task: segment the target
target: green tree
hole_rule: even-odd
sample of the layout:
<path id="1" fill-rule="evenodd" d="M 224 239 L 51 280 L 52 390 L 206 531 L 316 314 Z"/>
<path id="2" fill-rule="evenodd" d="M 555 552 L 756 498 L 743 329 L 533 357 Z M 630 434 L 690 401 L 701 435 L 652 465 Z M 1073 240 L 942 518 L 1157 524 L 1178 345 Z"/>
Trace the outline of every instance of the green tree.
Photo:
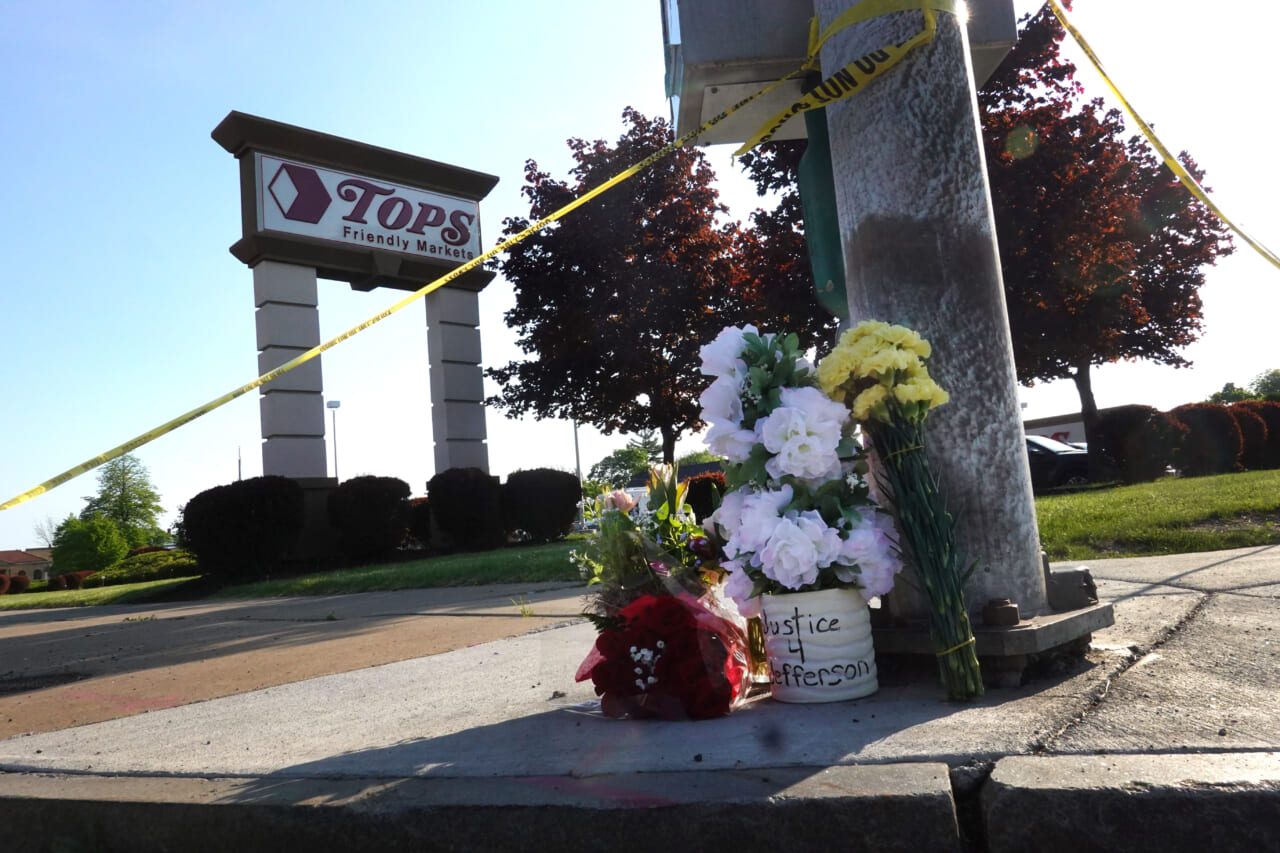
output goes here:
<path id="1" fill-rule="evenodd" d="M 676 462 L 678 468 L 688 465 L 693 465 L 724 461 L 722 458 L 705 449 L 698 449 L 685 454 L 679 458 Z"/>
<path id="2" fill-rule="evenodd" d="M 582 484 L 582 488 L 583 498 L 589 500 L 595 499 L 608 491 L 612 490 L 612 484 L 605 480 L 587 479 Z"/>
<path id="3" fill-rule="evenodd" d="M 589 480 L 602 481 L 616 487 L 624 487 L 634 475 L 646 471 L 650 464 L 647 454 L 639 448 L 628 446 L 614 451 L 591 467 L 588 476 Z"/>
<path id="4" fill-rule="evenodd" d="M 1251 384 L 1250 388 L 1257 397 L 1274 402 L 1280 402 L 1280 369 L 1271 369 L 1258 375 Z"/>
<path id="5" fill-rule="evenodd" d="M 636 438 L 629 440 L 627 446 L 631 448 L 637 448 L 644 452 L 650 464 L 660 464 L 663 460 L 663 450 L 661 440 L 655 429 L 643 429 L 638 432 Z"/>
<path id="6" fill-rule="evenodd" d="M 1220 391 L 1213 393 L 1205 402 L 1213 404 L 1226 405 L 1237 402 L 1256 399 L 1258 398 L 1247 389 L 1238 387 L 1233 383 L 1227 382 Z"/>
<path id="7" fill-rule="evenodd" d="M 60 524 L 54 537 L 52 558 L 55 571 L 59 574 L 80 571 L 102 571 L 122 559 L 129 552 L 129 545 L 114 521 L 105 515 L 98 514 L 85 519 L 69 516 Z"/>
<path id="8" fill-rule="evenodd" d="M 138 458 L 131 454 L 126 454 L 105 464 L 98 471 L 98 494 L 85 498 L 87 504 L 80 514 L 81 519 L 86 520 L 99 515 L 111 519 L 131 548 L 166 540 L 167 536 L 158 526 L 157 522 L 163 511 L 159 494 L 151 482 L 148 470 Z"/>

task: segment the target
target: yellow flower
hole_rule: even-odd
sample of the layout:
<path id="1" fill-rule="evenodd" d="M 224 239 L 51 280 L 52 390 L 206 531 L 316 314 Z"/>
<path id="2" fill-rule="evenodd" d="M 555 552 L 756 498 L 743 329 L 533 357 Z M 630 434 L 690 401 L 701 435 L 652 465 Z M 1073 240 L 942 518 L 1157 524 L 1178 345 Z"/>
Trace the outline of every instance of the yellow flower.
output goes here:
<path id="1" fill-rule="evenodd" d="M 844 333 L 835 349 L 819 363 L 816 372 L 819 386 L 829 398 L 848 405 L 857 421 L 872 419 L 889 420 L 888 403 L 892 398 L 901 406 L 901 415 L 911 419 L 922 418 L 929 409 L 947 402 L 950 396 L 930 378 L 922 360 L 931 354 L 931 345 L 910 328 L 869 320 Z"/>
<path id="2" fill-rule="evenodd" d="M 922 403 L 927 403 L 927 409 L 933 408 L 949 401 L 949 395 L 925 373 L 907 382 L 897 385 L 893 390 L 894 396 L 901 404 Z"/>
<path id="3" fill-rule="evenodd" d="M 913 353 L 895 348 L 884 348 L 862 361 L 861 369 L 866 372 L 883 376 L 893 371 L 908 371 L 921 366 L 918 357 Z"/>
<path id="4" fill-rule="evenodd" d="M 931 346 L 928 341 L 921 338 L 918 333 L 906 327 L 900 326 L 890 326 L 879 335 L 884 342 L 908 351 L 922 358 L 928 358 L 931 354 Z"/>
<path id="5" fill-rule="evenodd" d="M 825 395 L 838 402 L 843 401 L 844 395 L 841 385 L 854 374 L 858 361 L 849 350 L 841 345 L 835 349 L 819 363 L 816 374 L 819 386 Z"/>
<path id="6" fill-rule="evenodd" d="M 888 389 L 881 385 L 875 385 L 859 394 L 851 407 L 853 418 L 858 421 L 866 421 L 874 418 L 885 421 L 889 420 L 885 403 L 889 395 Z"/>

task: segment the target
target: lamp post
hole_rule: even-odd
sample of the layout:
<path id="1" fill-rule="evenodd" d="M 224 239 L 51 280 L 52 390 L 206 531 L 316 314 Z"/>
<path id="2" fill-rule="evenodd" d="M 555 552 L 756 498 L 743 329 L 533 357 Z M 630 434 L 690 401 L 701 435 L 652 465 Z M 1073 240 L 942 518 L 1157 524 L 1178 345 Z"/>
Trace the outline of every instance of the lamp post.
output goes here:
<path id="1" fill-rule="evenodd" d="M 338 450 L 336 428 L 336 411 L 341 405 L 340 401 L 336 400 L 331 400 L 326 403 L 326 407 L 332 410 L 332 427 L 333 443 L 334 465 L 334 479 L 338 480 Z"/>
<path id="2" fill-rule="evenodd" d="M 573 422 L 573 431 L 575 454 L 575 467 L 580 490 L 578 506 L 579 512 L 579 525 L 581 526 L 584 522 L 584 509 L 582 503 L 584 499 L 582 492 L 583 481 L 580 458 L 578 435 L 578 424 L 575 418 Z"/>

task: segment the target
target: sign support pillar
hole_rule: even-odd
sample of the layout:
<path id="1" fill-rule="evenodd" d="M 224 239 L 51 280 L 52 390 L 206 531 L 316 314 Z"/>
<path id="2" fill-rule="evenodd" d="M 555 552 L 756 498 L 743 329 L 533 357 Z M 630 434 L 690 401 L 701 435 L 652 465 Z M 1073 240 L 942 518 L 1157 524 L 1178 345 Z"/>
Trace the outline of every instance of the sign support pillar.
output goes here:
<path id="1" fill-rule="evenodd" d="M 479 322 L 478 292 L 441 287 L 425 297 L 434 448 L 435 471 L 440 472 L 457 467 L 474 467 L 489 473 L 487 448 Z"/>
<path id="2" fill-rule="evenodd" d="M 321 357 L 317 356 L 262 387 L 260 392 L 263 474 L 297 478 L 325 478 L 327 471 Z M 320 343 L 320 337 L 316 272 L 313 268 L 264 260 L 253 267 L 259 372 L 266 373 Z"/>

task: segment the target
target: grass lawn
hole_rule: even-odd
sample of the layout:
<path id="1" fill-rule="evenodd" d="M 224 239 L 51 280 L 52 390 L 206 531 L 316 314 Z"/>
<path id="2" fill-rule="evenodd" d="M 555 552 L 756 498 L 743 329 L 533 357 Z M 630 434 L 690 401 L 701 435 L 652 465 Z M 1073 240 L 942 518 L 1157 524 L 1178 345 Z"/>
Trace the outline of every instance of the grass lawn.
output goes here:
<path id="1" fill-rule="evenodd" d="M 1280 469 L 1187 479 L 1167 478 L 1152 483 L 1042 497 L 1036 503 L 1042 546 L 1052 560 L 1075 560 L 1207 551 L 1280 543 Z"/>
<path id="2" fill-rule="evenodd" d="M 579 544 L 575 542 L 558 542 L 544 545 L 508 548 L 487 552 L 456 554 L 408 562 L 342 569 L 298 577 L 256 582 L 223 588 L 214 594 L 213 598 L 238 598 L 292 595 L 319 595 L 429 587 L 552 581 L 582 581 L 577 568 L 570 560 L 569 553 Z"/>
<path id="3" fill-rule="evenodd" d="M 575 540 L 544 545 L 509 548 L 494 551 L 451 555 L 399 563 L 359 567 L 224 587 L 205 597 L 216 599 L 228 599 L 299 595 L 338 594 L 426 587 L 555 581 L 582 582 L 577 567 L 570 562 L 569 552 L 581 544 Z M 183 593 L 174 588 L 193 581 L 193 598 L 201 597 L 199 578 L 176 578 L 158 581 L 67 591 L 35 590 L 20 594 L 0 596 L 0 611 L 144 602 L 151 599 L 181 600 Z"/>
<path id="4" fill-rule="evenodd" d="M 90 606 L 95 605 L 139 603 L 151 599 L 195 578 L 175 578 L 156 581 L 88 589 L 55 591 L 41 590 L 0 596 L 0 611 Z"/>

